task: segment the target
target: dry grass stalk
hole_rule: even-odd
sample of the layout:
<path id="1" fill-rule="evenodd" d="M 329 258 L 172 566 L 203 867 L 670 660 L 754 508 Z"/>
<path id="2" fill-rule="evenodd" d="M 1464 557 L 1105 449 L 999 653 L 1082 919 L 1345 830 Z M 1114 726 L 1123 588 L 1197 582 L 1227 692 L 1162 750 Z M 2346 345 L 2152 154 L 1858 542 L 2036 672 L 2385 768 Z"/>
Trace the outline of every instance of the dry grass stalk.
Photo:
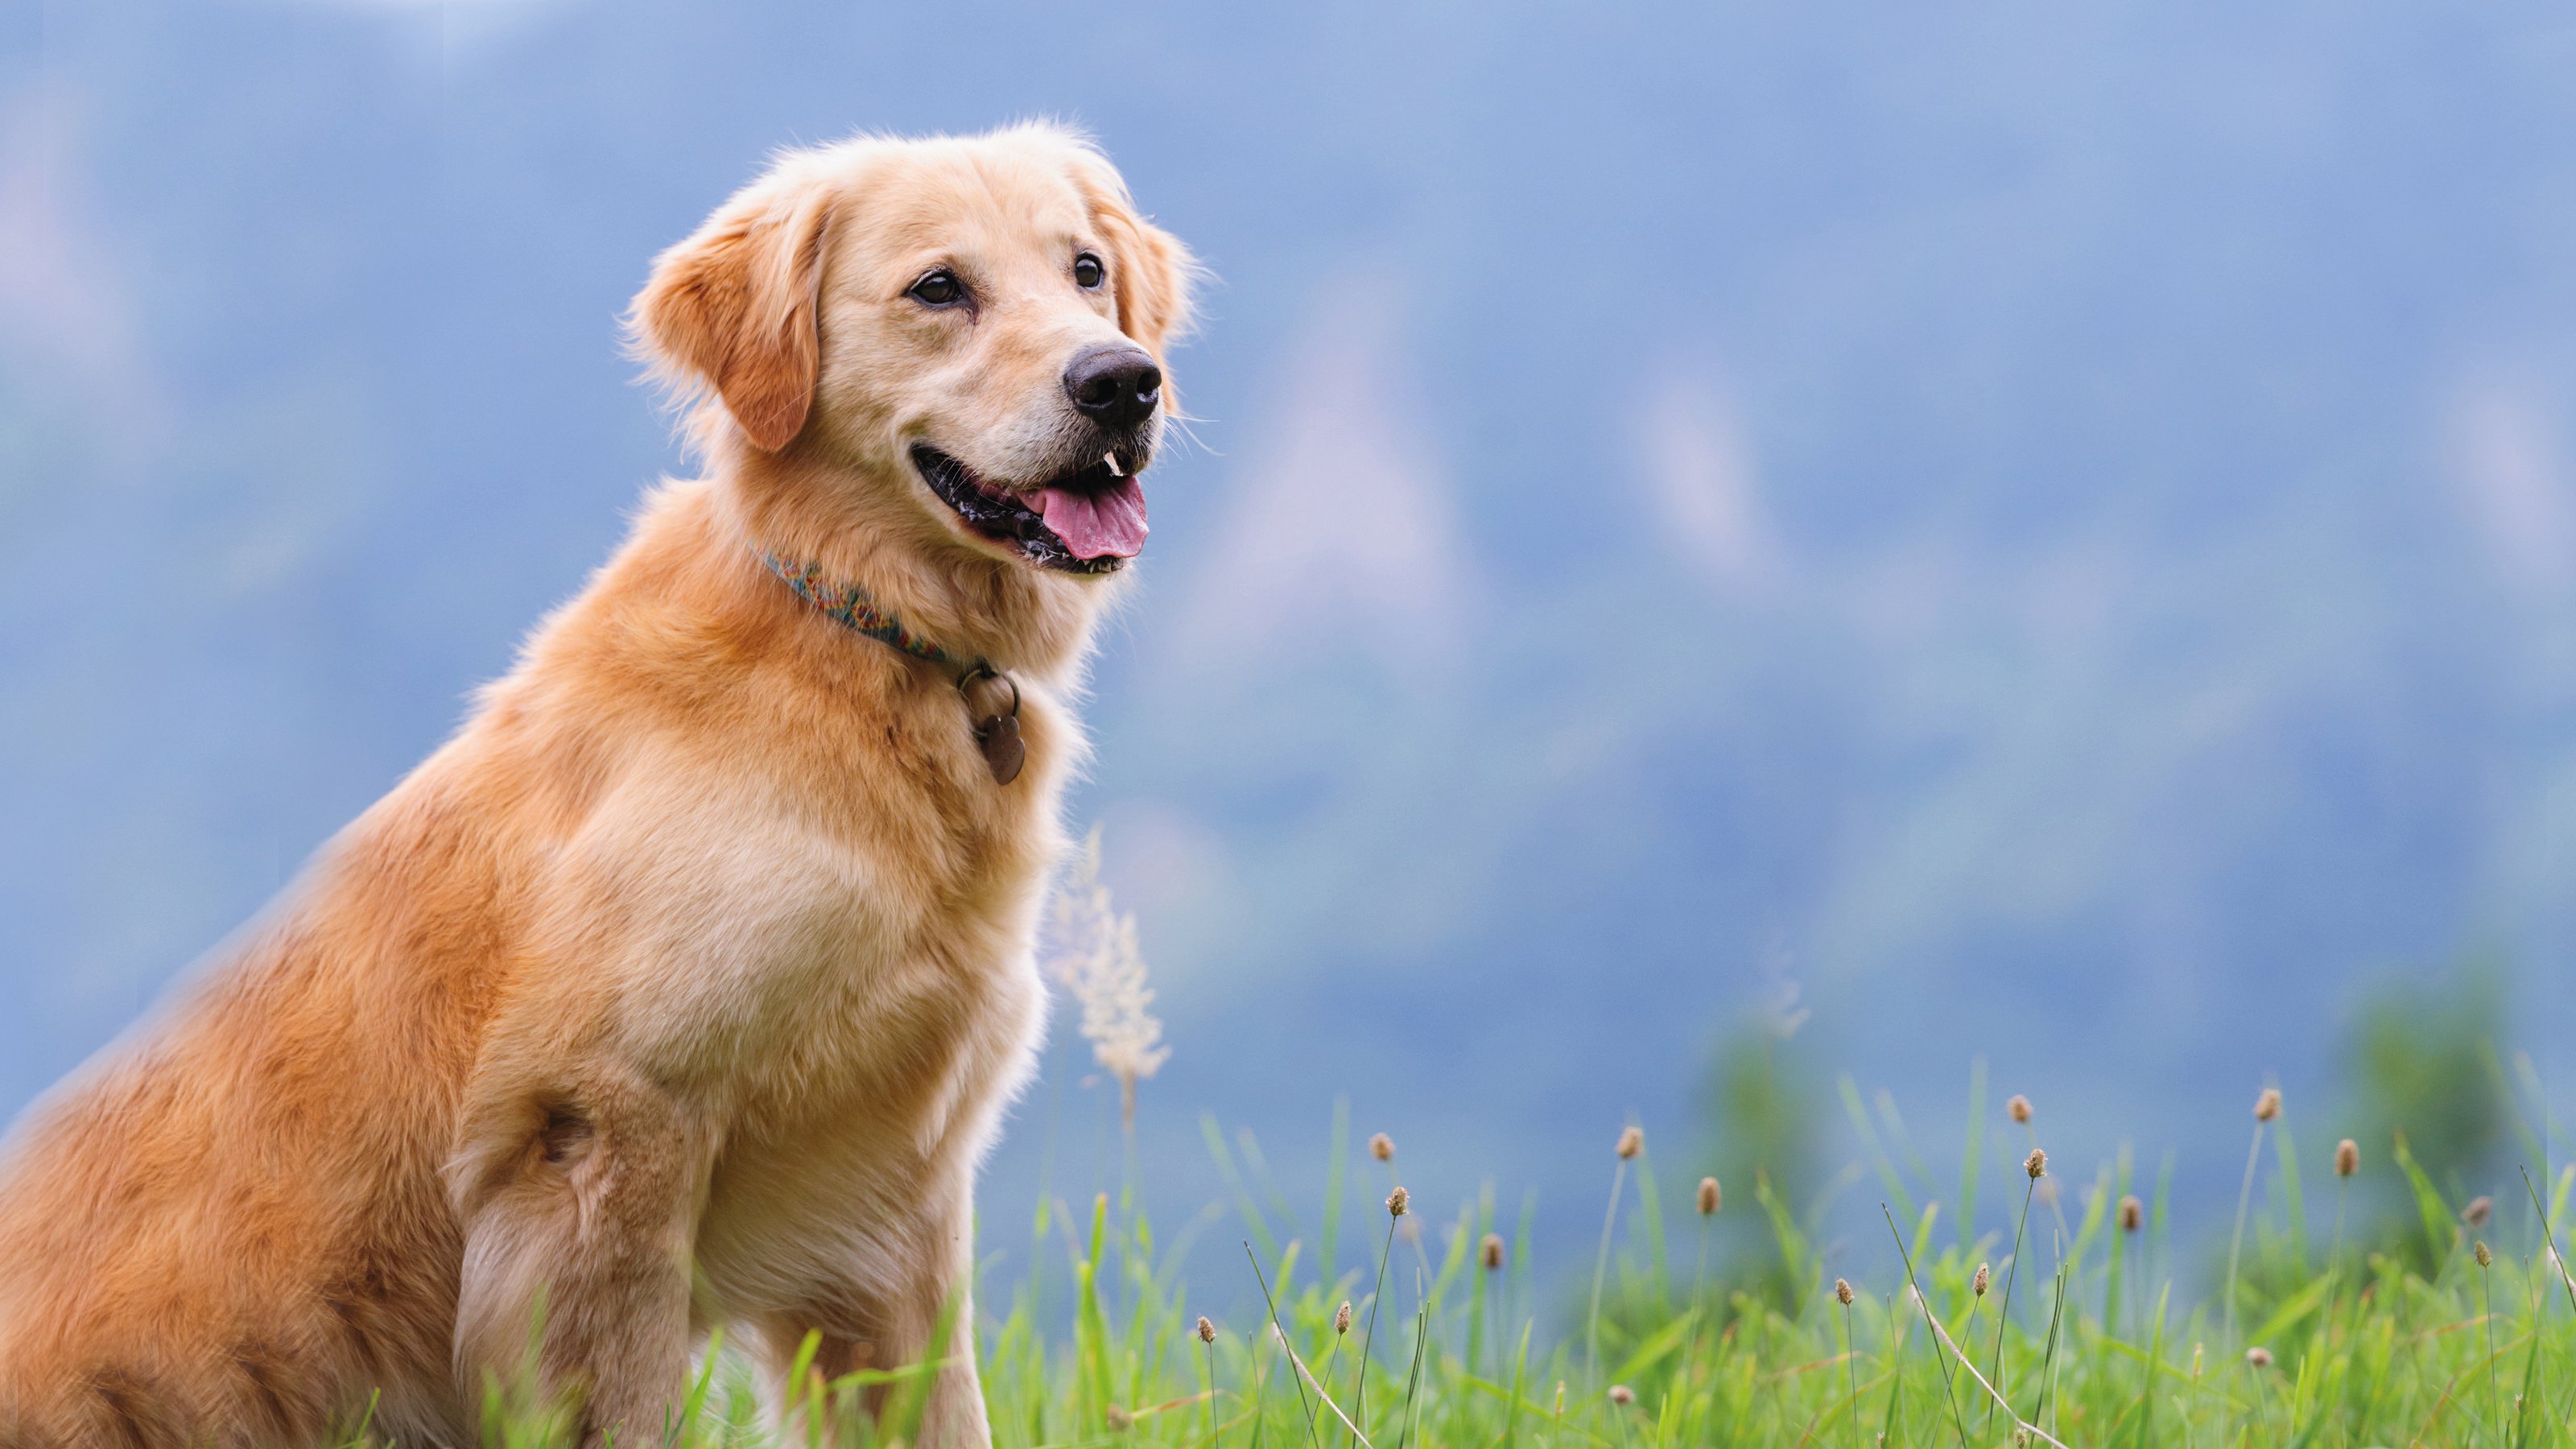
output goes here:
<path id="1" fill-rule="evenodd" d="M 1927 1324 L 1939 1342 L 1993 1402 L 1989 1407 L 1999 1406 L 2014 1423 L 2017 1432 L 2025 1432 L 2037 1440 L 2061 1449 L 2067 1449 L 2066 1445 L 2035 1424 L 2020 1419 L 2009 1402 L 1960 1350 L 1936 1315 L 1931 1313 L 1928 1301 L 1917 1287 L 1909 1283 L 1907 1291 L 1924 1315 Z"/>
<path id="2" fill-rule="evenodd" d="M 1274 1319 L 1271 1325 L 1275 1341 L 1301 1379 L 1314 1389 L 1321 1404 L 1338 1418 L 1364 1449 L 1374 1449 L 1371 1441 L 1333 1399 L 1289 1342 L 1284 1330 Z"/>

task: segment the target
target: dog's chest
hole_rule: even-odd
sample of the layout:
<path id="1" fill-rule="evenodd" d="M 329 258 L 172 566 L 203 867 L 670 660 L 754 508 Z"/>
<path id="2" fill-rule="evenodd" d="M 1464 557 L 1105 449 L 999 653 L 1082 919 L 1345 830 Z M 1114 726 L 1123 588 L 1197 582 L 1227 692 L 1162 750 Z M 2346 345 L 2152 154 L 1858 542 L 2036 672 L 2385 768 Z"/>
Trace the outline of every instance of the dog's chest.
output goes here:
<path id="1" fill-rule="evenodd" d="M 757 1132 L 789 1119 L 863 1103 L 871 1120 L 908 1119 L 905 1135 L 934 1134 L 957 1109 L 1019 1072 L 1042 1014 L 1043 992 L 1030 956 L 1047 873 L 1057 848 L 1053 806 L 1056 770 L 1036 767 L 1007 787 L 946 768 L 925 785 L 919 768 L 881 750 L 833 780 L 737 779 L 682 797 L 651 790 L 631 808 L 642 833 L 624 901 L 643 903 L 625 1012 L 635 1045 L 665 1079 L 685 1083 Z"/>

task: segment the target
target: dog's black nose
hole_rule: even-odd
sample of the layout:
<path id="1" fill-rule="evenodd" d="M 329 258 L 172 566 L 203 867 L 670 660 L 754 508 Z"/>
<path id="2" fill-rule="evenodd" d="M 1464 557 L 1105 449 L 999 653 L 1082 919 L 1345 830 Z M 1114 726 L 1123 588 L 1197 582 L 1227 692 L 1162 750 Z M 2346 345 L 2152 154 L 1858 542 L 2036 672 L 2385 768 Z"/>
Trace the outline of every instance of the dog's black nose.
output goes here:
<path id="1" fill-rule="evenodd" d="M 1162 378 L 1159 368 L 1146 352 L 1130 344 L 1107 344 L 1084 351 L 1073 360 L 1064 374 L 1064 388 L 1078 410 L 1103 426 L 1128 429 L 1149 419 L 1158 405 Z"/>

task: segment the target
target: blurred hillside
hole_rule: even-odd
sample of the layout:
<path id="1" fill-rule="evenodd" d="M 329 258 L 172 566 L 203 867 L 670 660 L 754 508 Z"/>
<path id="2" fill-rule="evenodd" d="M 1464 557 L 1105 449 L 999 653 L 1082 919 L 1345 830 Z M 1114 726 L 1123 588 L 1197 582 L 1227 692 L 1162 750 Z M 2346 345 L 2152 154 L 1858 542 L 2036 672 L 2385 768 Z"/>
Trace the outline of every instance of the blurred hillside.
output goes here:
<path id="1" fill-rule="evenodd" d="M 1224 279 L 1179 370 L 1200 441 L 1155 470 L 1155 545 L 1099 669 L 1097 778 L 1079 799 L 1158 971 L 1175 1057 L 1143 1094 L 1146 1149 L 1200 1172 L 1198 1109 L 1256 1129 L 1289 1180 L 1310 1181 L 1335 1094 L 1402 1141 L 1415 1186 L 1448 1202 L 1483 1178 L 1541 1190 L 1547 1232 L 1583 1233 L 1617 1124 L 1632 1110 L 1678 1152 L 1707 1051 L 1744 1012 L 1798 990 L 1806 1050 L 1955 1138 L 1970 1056 L 2040 1103 L 2053 1148 L 2082 1175 L 2121 1138 L 2179 1149 L 2178 1202 L 2228 1198 L 2238 1122 L 2266 1069 L 2303 1105 L 2324 1089 L 2354 984 L 2478 947 L 2503 959 L 2522 1019 L 2570 999 L 2576 796 L 2576 23 L 2554 8 L 1585 5 L 1118 9 L 394 0 L 36 3 L 0 10 L 0 1100 L 20 1102 L 103 1042 L 443 735 L 528 624 L 606 554 L 638 489 L 685 462 L 617 346 L 615 319 L 647 263 L 782 143 L 1062 114 L 1094 128 L 1148 205 Z M 1014 1221 L 1038 1180 L 1082 1190 L 1109 1110 L 1063 1042 L 997 1168 L 987 1208 Z M 2571 1063 L 2533 1030 L 2542 1075 Z"/>

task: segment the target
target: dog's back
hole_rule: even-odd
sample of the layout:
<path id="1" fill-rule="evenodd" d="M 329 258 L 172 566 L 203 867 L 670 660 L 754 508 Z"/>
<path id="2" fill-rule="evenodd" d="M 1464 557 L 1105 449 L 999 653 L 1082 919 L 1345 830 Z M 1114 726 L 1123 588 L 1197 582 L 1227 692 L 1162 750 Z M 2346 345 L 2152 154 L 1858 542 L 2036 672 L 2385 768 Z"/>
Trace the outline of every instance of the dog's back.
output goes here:
<path id="1" fill-rule="evenodd" d="M 465 959 L 493 937 L 493 870 L 468 828 L 436 838 L 438 775 L 427 770 L 348 833 L 312 877 L 167 1012 L 56 1092 L 17 1131 L 0 1192 L 0 1420 L 11 1444 L 219 1445 L 313 1441 L 368 1391 L 382 1391 L 378 1423 L 441 1439 L 452 1433 L 451 1345 L 458 1234 L 438 1170 L 454 1139 L 454 1087 L 469 1069 L 483 962 Z M 425 916 L 441 903 L 482 917 L 463 933 Z"/>

